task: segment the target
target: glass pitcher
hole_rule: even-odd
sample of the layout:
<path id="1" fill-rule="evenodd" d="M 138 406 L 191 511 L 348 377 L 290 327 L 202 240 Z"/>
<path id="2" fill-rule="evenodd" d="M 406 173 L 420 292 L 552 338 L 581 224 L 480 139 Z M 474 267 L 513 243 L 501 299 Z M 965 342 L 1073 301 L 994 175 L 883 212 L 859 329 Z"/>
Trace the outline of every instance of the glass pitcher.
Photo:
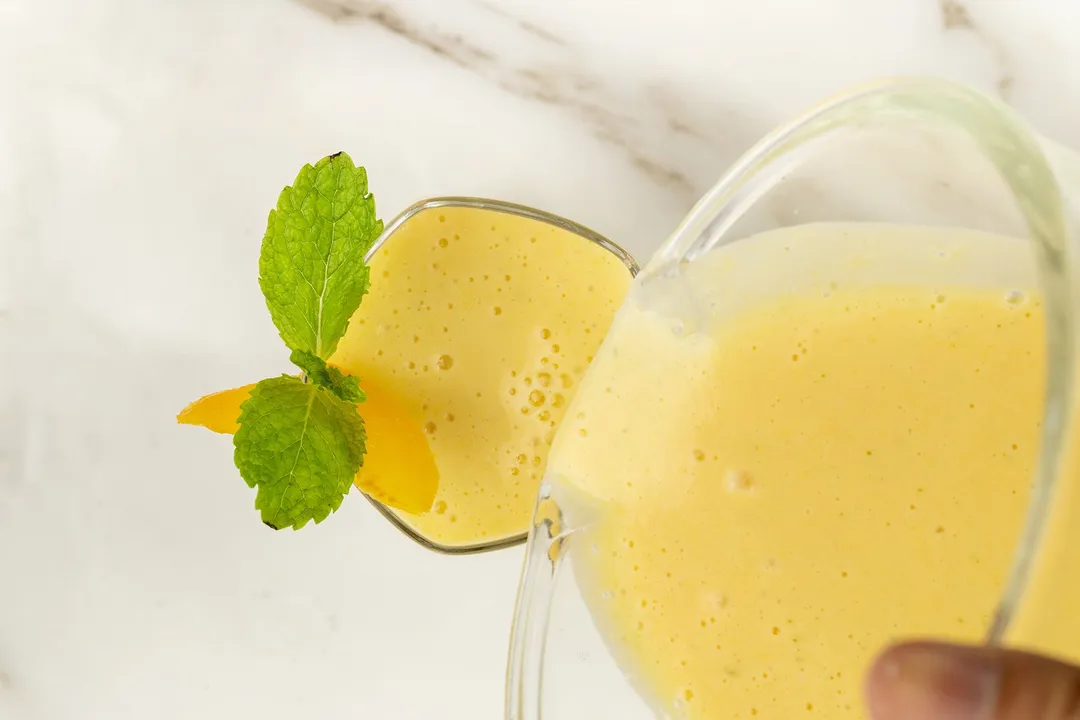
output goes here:
<path id="1" fill-rule="evenodd" d="M 1071 432 L 1080 202 L 1080 160 L 1036 136 L 1008 108 L 971 90 L 936 80 L 896 79 L 862 87 L 828 100 L 759 142 L 707 193 L 639 275 L 559 432 L 538 498 L 512 632 L 505 713 L 509 720 L 784 717 L 861 717 L 861 672 L 886 640 L 915 634 L 1014 643 L 1080 660 L 1080 623 L 1074 611 L 1080 597 L 1080 549 L 1080 483 L 1074 481 Z M 1040 419 L 1011 451 L 1031 454 L 1017 465 L 1024 492 L 992 538 L 966 538 L 979 552 L 950 568 L 931 552 L 903 572 L 885 566 L 887 555 L 926 553 L 925 547 L 896 545 L 885 522 L 858 548 L 828 545 L 829 530 L 796 513 L 791 521 L 749 509 L 765 478 L 720 463 L 710 472 L 693 464 L 713 461 L 683 414 L 705 406 L 695 356 L 723 323 L 759 305 L 801 312 L 791 298 L 823 298 L 850 288 L 925 287 L 934 306 L 953 290 L 997 293 L 1029 318 L 1043 316 L 1034 334 L 1040 376 L 1015 399 Z M 854 517 L 868 518 L 896 499 L 885 491 L 835 499 Z M 748 444 L 767 437 L 753 426 L 763 416 L 718 400 L 712 412 L 732 414 Z M 988 512 L 1001 488 L 975 487 L 954 501 L 965 514 Z M 771 557 L 761 537 L 803 532 L 801 555 Z M 761 525 L 741 535 L 728 531 L 741 506 L 759 514 Z M 693 577 L 672 577 L 697 566 L 675 554 L 726 558 Z M 933 378 L 941 358 L 930 355 L 909 369 L 912 379 Z M 801 579 L 823 567 L 836 574 L 829 594 Z M 799 453 L 798 423 L 786 447 L 769 434 L 765 453 Z M 855 414 L 838 435 L 858 439 L 874 418 Z M 800 607 L 774 607 L 772 594 L 784 581 Z M 758 641 L 732 650 L 726 641 L 752 625 Z M 927 477 L 927 494 L 951 492 L 949 477 Z M 655 344 L 630 338 L 648 322 L 658 334 Z M 896 603 L 881 603 L 883 577 L 896 588 Z M 792 411 L 805 427 L 815 422 L 815 407 Z M 967 572 L 979 564 L 988 566 L 977 589 Z M 952 529 L 933 521 L 925 527 L 947 540 Z M 699 521 L 715 508 L 716 528 Z M 865 568 L 874 578 L 860 582 L 854 568 Z M 688 477 L 719 490 L 701 493 Z M 790 360 L 806 362 L 801 341 Z M 953 439 L 945 429 L 936 453 Z M 959 610 L 953 601 L 961 590 L 967 599 Z M 824 667 L 841 655 L 847 666 Z M 667 353 L 669 335 L 680 354 Z M 828 507 L 822 517 L 845 517 Z"/>

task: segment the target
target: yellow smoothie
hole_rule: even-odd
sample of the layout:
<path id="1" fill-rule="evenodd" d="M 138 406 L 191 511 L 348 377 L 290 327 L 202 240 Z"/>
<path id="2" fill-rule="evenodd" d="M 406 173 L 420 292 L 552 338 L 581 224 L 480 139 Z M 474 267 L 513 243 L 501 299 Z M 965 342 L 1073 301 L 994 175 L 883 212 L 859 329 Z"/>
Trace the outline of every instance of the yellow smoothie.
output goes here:
<path id="1" fill-rule="evenodd" d="M 862 719 L 861 683 L 868 661 L 891 637 L 923 634 L 973 641 L 983 637 L 1003 585 L 1023 518 L 1037 447 L 1044 379 L 1043 308 L 1026 288 L 1000 284 L 1007 274 L 1030 263 L 1023 242 L 978 233 L 912 228 L 824 225 L 778 231 L 707 255 L 672 278 L 652 279 L 628 298 L 558 437 L 547 474 L 573 535 L 569 562 L 598 628 L 624 672 L 658 713 L 677 718 Z M 1071 618 L 1055 643 L 1031 636 L 1025 641 L 1080 658 L 1080 623 Z"/>
<path id="2" fill-rule="evenodd" d="M 431 510 L 421 515 L 397 514 L 425 538 L 445 546 L 466 546 L 514 536 L 527 530 L 537 489 L 554 434 L 629 285 L 632 275 L 619 257 L 567 230 L 526 218 L 470 208 L 426 209 L 408 219 L 370 259 L 371 287 L 331 362 L 360 377 L 362 387 L 390 388 L 421 423 L 438 469 L 438 492 Z"/>

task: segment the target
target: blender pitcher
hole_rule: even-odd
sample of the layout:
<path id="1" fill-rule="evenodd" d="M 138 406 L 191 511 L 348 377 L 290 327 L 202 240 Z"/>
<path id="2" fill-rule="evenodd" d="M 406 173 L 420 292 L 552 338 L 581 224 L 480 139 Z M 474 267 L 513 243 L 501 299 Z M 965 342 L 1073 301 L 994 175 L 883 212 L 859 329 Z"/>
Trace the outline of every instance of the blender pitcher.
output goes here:
<path id="1" fill-rule="evenodd" d="M 1069 539 L 1080 523 L 1080 485 L 1073 476 L 1071 427 L 1077 308 L 1076 247 L 1080 225 L 1080 160 L 1034 135 L 1008 108 L 968 89 L 937 80 L 899 79 L 862 87 L 828 100 L 757 144 L 708 192 L 638 276 L 558 433 L 537 502 L 512 634 L 506 696 L 507 720 L 782 717 L 816 710 L 818 717 L 861 718 L 861 673 L 884 641 L 917 633 L 1016 644 L 1080 660 L 1080 619 L 1075 618 L 1080 591 L 1065 580 L 1080 573 L 1080 538 Z M 1000 291 L 1011 303 L 1035 297 L 1043 308 L 1045 367 L 1042 385 L 1025 400 L 1041 410 L 1042 421 L 1031 432 L 1030 493 L 985 560 L 1001 581 L 970 609 L 968 629 L 957 630 L 955 616 L 945 618 L 951 573 L 931 563 L 910 577 L 895 577 L 898 586 L 916 589 L 929 610 L 921 627 L 896 625 L 887 611 L 862 622 L 872 631 L 844 646 L 855 664 L 844 673 L 816 662 L 842 641 L 835 630 L 807 621 L 790 640 L 781 620 L 770 633 L 788 643 L 774 653 L 765 635 L 754 657 L 730 655 L 716 617 L 750 613 L 738 596 L 761 588 L 714 587 L 710 578 L 672 579 L 666 590 L 679 608 L 702 608 L 700 622 L 719 658 L 713 688 L 679 682 L 679 650 L 689 642 L 673 629 L 668 646 L 608 621 L 618 603 L 628 617 L 626 589 L 637 604 L 633 576 L 619 587 L 603 576 L 603 557 L 636 553 L 632 533 L 608 532 L 625 519 L 628 493 L 655 498 L 632 524 L 654 554 L 680 551 L 680 513 L 687 511 L 686 467 L 664 455 L 642 455 L 641 446 L 682 447 L 673 422 L 694 391 L 692 357 L 697 337 L 723 319 L 768 299 L 892 284 Z M 654 346 L 623 344 L 631 318 L 646 317 L 684 344 L 679 359 Z M 959 247 L 949 234 L 914 234 L 910 242 L 876 242 L 897 226 L 979 232 L 975 253 Z M 738 687 L 774 687 L 773 706 L 750 707 L 741 702 Z M 753 493 L 753 478 L 729 472 L 715 476 L 733 495 Z M 588 424 L 580 409 L 591 403 L 623 408 L 602 424 Z M 838 223 L 849 230 L 813 243 L 795 230 Z M 779 653 L 805 652 L 800 671 L 775 669 L 769 658 Z M 737 558 L 749 550 L 717 530 L 714 552 Z M 775 248 L 748 253 L 746 240 L 767 231 Z M 829 598 L 807 594 L 805 603 L 828 612 Z M 640 631 L 649 620 L 650 600 L 642 595 Z M 866 537 L 868 558 L 885 537 Z M 915 373 L 934 373 L 935 358 L 929 357 Z M 844 599 L 858 608 L 859 590 L 849 590 Z M 980 496 L 962 499 L 976 513 Z M 814 421 L 813 408 L 804 408 L 806 424 Z M 716 411 L 739 414 L 739 407 L 717 407 Z M 592 451 L 575 450 L 587 437 Z"/>

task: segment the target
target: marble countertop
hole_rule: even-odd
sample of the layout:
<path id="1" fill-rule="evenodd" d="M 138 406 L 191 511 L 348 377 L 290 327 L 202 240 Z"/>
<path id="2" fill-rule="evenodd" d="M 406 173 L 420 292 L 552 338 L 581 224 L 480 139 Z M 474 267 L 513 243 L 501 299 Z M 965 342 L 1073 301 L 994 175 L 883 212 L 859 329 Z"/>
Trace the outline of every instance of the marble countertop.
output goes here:
<path id="1" fill-rule="evenodd" d="M 0 433 L 0 717 L 21 720 L 244 718 L 494 719 L 501 717 L 503 670 L 521 549 L 461 559 L 438 557 L 412 545 L 354 497 L 330 523 L 299 533 L 270 533 L 251 518 L 251 495 L 230 466 L 231 447 L 173 425 L 173 413 L 197 395 L 282 371 L 285 360 L 257 288 L 255 261 L 268 207 L 300 165 L 342 148 L 367 167 L 384 218 L 423 197 L 446 193 L 491 196 L 544 208 L 593 226 L 644 259 L 728 165 L 770 128 L 828 93 L 885 74 L 933 74 L 963 81 L 1006 100 L 1050 138 L 1080 148 L 1080 5 L 1056 0 L 666 0 L 48 0 L 0 0 L 0 341 L 4 389 Z"/>

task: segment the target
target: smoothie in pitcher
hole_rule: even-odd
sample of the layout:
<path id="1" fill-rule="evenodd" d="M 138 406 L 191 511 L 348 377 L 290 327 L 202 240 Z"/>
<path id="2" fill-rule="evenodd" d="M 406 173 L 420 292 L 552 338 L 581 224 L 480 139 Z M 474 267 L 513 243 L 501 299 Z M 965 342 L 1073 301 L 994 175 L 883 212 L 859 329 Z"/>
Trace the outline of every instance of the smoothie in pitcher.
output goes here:
<path id="1" fill-rule="evenodd" d="M 922 634 L 967 641 L 983 637 L 1005 579 L 1024 516 L 1037 450 L 1045 369 L 1042 303 L 1025 286 L 1008 283 L 1031 264 L 1025 242 L 971 231 L 862 225 L 814 225 L 779 230 L 714 251 L 674 273 L 657 273 L 633 291 L 587 377 L 554 445 L 547 477 L 573 537 L 568 559 L 595 624 L 623 671 L 662 717 L 722 720 L 737 718 L 863 718 L 861 682 L 871 657 L 896 635 Z M 1055 638 L 1034 638 L 1043 648 L 1080 656 L 1080 621 L 1063 617 Z"/>

